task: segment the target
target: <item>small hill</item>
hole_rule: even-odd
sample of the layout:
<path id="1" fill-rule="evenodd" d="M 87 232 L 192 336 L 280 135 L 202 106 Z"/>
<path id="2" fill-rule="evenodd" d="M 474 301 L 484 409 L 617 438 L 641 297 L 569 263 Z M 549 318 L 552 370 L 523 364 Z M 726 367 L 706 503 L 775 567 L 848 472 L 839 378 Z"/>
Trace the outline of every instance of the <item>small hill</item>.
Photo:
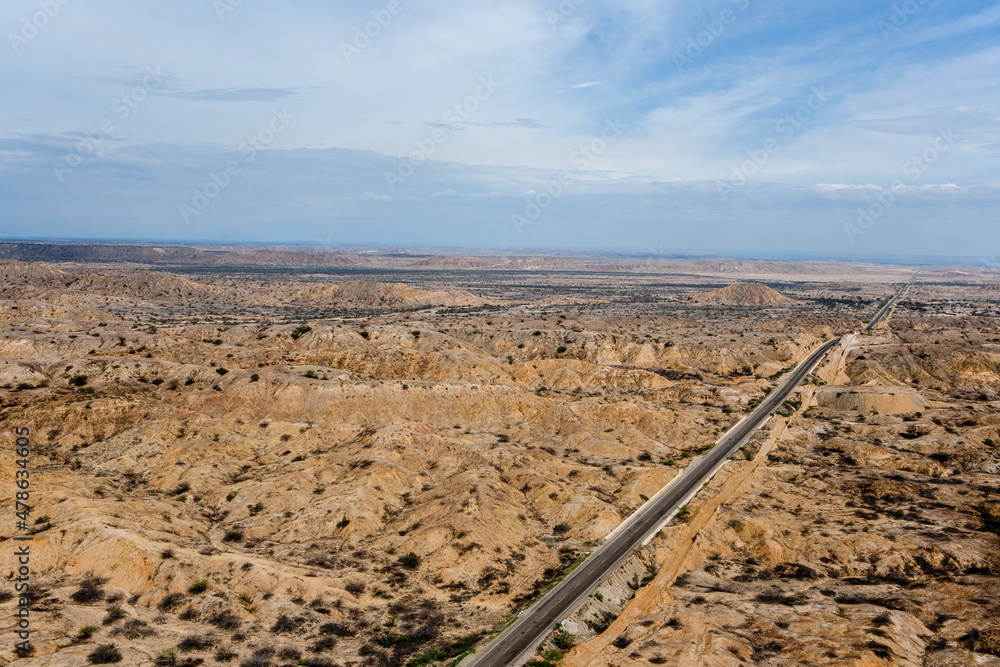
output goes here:
<path id="1" fill-rule="evenodd" d="M 219 291 L 216 287 L 202 284 L 174 274 L 155 271 L 138 271 L 122 276 L 98 274 L 83 274 L 69 288 L 73 290 L 86 291 L 123 297 L 150 299 L 160 297 L 183 298 L 196 294 L 206 296 Z"/>
<path id="2" fill-rule="evenodd" d="M 863 413 L 876 412 L 880 414 L 910 414 L 927 409 L 929 403 L 920 393 L 910 387 L 844 386 L 825 386 L 817 389 L 816 396 L 819 406 L 846 411 L 857 411 Z"/>
<path id="3" fill-rule="evenodd" d="M 690 302 L 701 304 L 716 305 L 747 306 L 784 306 L 796 303 L 765 284 L 757 283 L 738 283 L 726 287 L 697 295 L 689 298 Z"/>
<path id="4" fill-rule="evenodd" d="M 29 286 L 43 288 L 63 288 L 72 283 L 76 277 L 57 268 L 51 264 L 40 262 L 0 261 L 0 284 L 15 286 Z"/>
<path id="5" fill-rule="evenodd" d="M 483 301 L 465 290 L 426 291 L 414 288 L 402 283 L 389 284 L 370 281 L 352 281 L 337 285 L 316 287 L 312 286 L 297 287 L 291 296 L 293 300 L 307 300 L 314 303 L 327 302 L 343 307 L 378 310 L 435 306 L 466 306 L 481 305 Z"/>
<path id="6" fill-rule="evenodd" d="M 42 262 L 0 261 L 0 285 L 4 286 L 67 290 L 122 297 L 140 298 L 189 296 L 195 293 L 202 295 L 213 292 L 216 288 L 165 272 L 151 271 L 138 271 L 120 275 L 101 273 L 90 273 L 82 274 L 65 271 L 51 264 Z"/>
<path id="7" fill-rule="evenodd" d="M 406 307 L 440 305 L 476 305 L 482 302 L 465 290 L 429 291 L 416 289 L 402 283 L 388 284 L 363 281 L 352 281 L 337 286 L 336 297 L 338 301 L 350 303 L 355 306 L 380 307 Z"/>

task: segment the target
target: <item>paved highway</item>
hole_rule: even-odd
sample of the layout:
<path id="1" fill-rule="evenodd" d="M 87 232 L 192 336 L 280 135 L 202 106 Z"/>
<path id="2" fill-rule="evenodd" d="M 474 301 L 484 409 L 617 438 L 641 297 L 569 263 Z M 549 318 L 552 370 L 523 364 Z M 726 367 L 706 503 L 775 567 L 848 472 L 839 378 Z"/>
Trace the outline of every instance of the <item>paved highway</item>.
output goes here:
<path id="1" fill-rule="evenodd" d="M 876 315 L 861 331 L 869 331 L 875 327 L 889 312 L 894 307 L 898 300 L 913 284 L 916 280 L 919 274 L 919 270 L 910 281 L 900 289 L 898 293 L 884 305 Z"/>
<path id="2" fill-rule="evenodd" d="M 788 397 L 819 362 L 841 339 L 835 338 L 820 346 L 789 375 L 783 384 L 774 390 L 758 408 L 724 435 L 710 453 L 690 465 L 686 471 L 663 491 L 643 505 L 586 560 L 549 593 L 527 610 L 505 631 L 463 662 L 463 667 L 507 667 L 523 654 L 537 647 L 554 627 L 573 613 L 602 581 L 613 572 L 642 544 L 661 529 L 663 525 L 714 473 Z"/>

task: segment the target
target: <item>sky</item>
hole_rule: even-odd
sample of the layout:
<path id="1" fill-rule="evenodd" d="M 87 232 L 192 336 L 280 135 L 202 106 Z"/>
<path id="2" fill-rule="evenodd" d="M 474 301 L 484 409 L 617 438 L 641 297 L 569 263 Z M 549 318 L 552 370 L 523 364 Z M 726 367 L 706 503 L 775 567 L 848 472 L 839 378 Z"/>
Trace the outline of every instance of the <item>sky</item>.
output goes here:
<path id="1" fill-rule="evenodd" d="M 312 244 L 321 247 L 367 244 L 515 248 L 582 248 L 653 253 L 755 254 L 809 252 L 849 258 L 882 254 L 990 257 L 1000 255 L 1000 1 L 856 0 L 822 3 L 781 0 L 555 0 L 457 1 L 183 0 L 4 0 L 0 19 L 0 238 L 118 239 Z"/>

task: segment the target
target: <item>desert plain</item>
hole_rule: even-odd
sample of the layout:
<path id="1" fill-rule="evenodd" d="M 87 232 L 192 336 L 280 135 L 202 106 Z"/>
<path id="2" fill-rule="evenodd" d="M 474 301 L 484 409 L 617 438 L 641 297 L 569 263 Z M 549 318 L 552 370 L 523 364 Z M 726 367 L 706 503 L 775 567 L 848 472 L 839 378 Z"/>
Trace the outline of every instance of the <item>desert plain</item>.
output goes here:
<path id="1" fill-rule="evenodd" d="M 1000 272 L 994 266 L 902 266 L 847 263 L 297 249 L 0 243 L 0 493 L 7 516 L 0 525 L 2 664 L 76 667 L 91 664 L 284 666 L 455 665 L 545 591 L 767 395 L 788 371 L 825 340 L 844 338 L 787 403 L 666 528 L 544 643 L 530 664 L 541 666 L 736 665 L 1000 665 Z M 15 651 L 17 537 L 31 537 L 31 650 Z M 31 431 L 29 525 L 17 527 L 15 429 Z M 886 320 L 869 333 L 860 329 L 919 270 L 916 280 Z"/>

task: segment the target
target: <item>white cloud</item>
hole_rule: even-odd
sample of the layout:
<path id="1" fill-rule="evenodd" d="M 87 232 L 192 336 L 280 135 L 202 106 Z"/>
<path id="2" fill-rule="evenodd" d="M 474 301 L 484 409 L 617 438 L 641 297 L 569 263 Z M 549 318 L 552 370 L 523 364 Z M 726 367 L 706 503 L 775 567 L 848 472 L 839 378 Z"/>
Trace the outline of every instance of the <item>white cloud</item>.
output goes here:
<path id="1" fill-rule="evenodd" d="M 696 6 L 673 0 L 589 0 L 554 27 L 545 16 L 559 5 L 553 0 L 516 0 L 494 5 L 447 0 L 404 7 L 349 63 L 342 51 L 381 3 L 288 1 L 279 5 L 244 2 L 220 22 L 209 1 L 190 0 L 162 3 L 105 0 L 90 7 L 71 3 L 24 50 L 0 54 L 0 87 L 7 95 L 0 111 L 0 173 L 36 178 L 17 182 L 50 210 L 75 211 L 70 196 L 85 184 L 96 192 L 94 219 L 118 204 L 115 194 L 153 182 L 143 198 L 172 212 L 175 198 L 225 166 L 228 153 L 267 124 L 277 106 L 295 117 L 240 182 L 259 185 L 212 210 L 258 219 L 270 199 L 299 198 L 284 208 L 321 220 L 360 203 L 380 212 L 414 202 L 493 220 L 507 214 L 504 205 L 570 169 L 572 188 L 559 202 L 602 210 L 587 197 L 613 197 L 620 217 L 635 225 L 682 224 L 682 213 L 693 220 L 723 219 L 735 214 L 715 194 L 718 185 L 776 141 L 734 199 L 765 221 L 769 206 L 832 209 L 904 181 L 897 193 L 909 201 L 945 202 L 981 217 L 977 202 L 995 196 L 999 187 L 1000 47 L 996 47 L 1000 5 L 977 13 L 933 3 L 885 40 L 876 26 L 885 9 L 859 4 L 817 7 L 788 0 L 755 1 L 707 47 L 692 67 L 679 71 L 671 57 L 734 0 L 713 0 Z M 116 129 L 62 188 L 57 188 L 48 164 L 111 115 Z M 168 83 L 119 118 L 113 106 L 147 67 L 162 67 Z M 951 127 L 960 140 L 914 181 L 905 178 L 905 164 L 932 146 L 939 128 Z M 383 173 L 433 141 L 432 157 L 391 197 Z M 574 156 L 599 143 L 606 120 L 617 118 L 627 129 L 582 170 Z M 807 104 L 814 86 L 828 87 L 830 98 L 788 133 L 779 124 Z M 10 185 L 0 191 L 0 213 L 6 223 L 29 209 Z M 0 25 L 18 25 L 28 0 L 0 8 Z M 494 91 L 477 97 L 484 76 L 499 83 Z M 252 181 L 258 171 L 281 185 Z M 260 166 L 281 160 L 283 172 Z M 459 105 L 461 122 L 446 119 Z"/>

